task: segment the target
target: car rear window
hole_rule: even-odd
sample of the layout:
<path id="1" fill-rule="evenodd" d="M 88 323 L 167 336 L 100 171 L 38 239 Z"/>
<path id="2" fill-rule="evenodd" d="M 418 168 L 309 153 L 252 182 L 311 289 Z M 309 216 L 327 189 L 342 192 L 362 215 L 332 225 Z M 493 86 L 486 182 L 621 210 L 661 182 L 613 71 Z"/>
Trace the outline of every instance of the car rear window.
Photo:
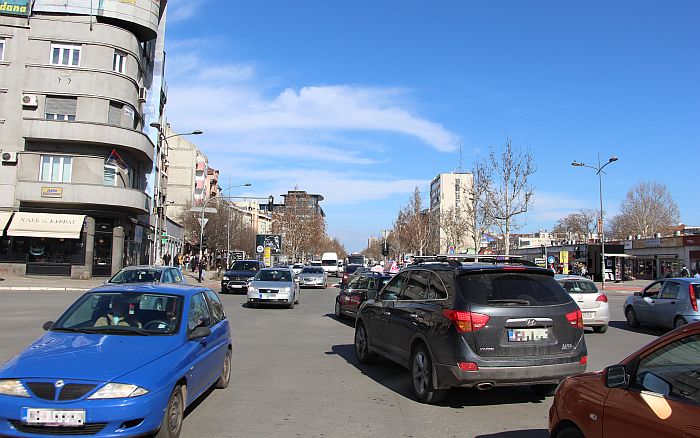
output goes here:
<path id="1" fill-rule="evenodd" d="M 565 290 L 570 293 L 598 293 L 598 290 L 594 283 L 590 281 L 580 280 L 561 280 L 560 283 Z"/>
<path id="2" fill-rule="evenodd" d="M 480 272 L 471 274 L 467 273 L 458 277 L 458 286 L 464 299 L 470 303 L 488 306 L 535 306 L 564 304 L 570 302 L 571 298 L 553 278 L 547 275 L 531 273 L 514 273 L 502 272 L 486 273 Z"/>

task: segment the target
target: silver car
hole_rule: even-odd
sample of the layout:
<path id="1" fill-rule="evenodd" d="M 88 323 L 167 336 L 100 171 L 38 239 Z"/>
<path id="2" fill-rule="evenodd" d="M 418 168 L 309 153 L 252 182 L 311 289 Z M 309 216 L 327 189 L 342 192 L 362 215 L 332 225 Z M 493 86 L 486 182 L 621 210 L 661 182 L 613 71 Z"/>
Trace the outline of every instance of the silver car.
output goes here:
<path id="1" fill-rule="evenodd" d="M 627 323 L 631 328 L 644 324 L 668 328 L 676 328 L 689 323 L 700 321 L 700 313 L 698 309 L 698 300 L 700 292 L 700 278 L 669 278 L 656 281 L 647 286 L 644 290 L 628 297 L 625 302 L 624 309 Z"/>
<path id="2" fill-rule="evenodd" d="M 250 306 L 255 307 L 259 304 L 267 304 L 284 305 L 291 309 L 299 303 L 300 289 L 293 272 L 291 268 L 265 268 L 258 272 L 249 284 L 247 294 L 247 301 Z"/>
<path id="3" fill-rule="evenodd" d="M 327 273 L 322 267 L 308 266 L 309 267 L 304 267 L 299 275 L 299 283 L 301 287 L 314 287 L 327 288 Z"/>

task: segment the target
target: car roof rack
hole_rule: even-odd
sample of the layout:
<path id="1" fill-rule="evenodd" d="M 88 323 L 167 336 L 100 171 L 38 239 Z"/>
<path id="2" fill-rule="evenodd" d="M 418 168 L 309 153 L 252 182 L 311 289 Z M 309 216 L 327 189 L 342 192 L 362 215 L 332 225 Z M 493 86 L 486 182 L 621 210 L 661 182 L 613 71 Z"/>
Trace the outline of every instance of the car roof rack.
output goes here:
<path id="1" fill-rule="evenodd" d="M 457 267 L 462 266 L 462 262 L 482 263 L 501 264 L 515 264 L 536 267 L 536 264 L 517 255 L 504 255 L 464 254 L 436 254 L 431 256 L 414 256 L 414 264 L 429 263 L 447 263 L 451 266 Z"/>

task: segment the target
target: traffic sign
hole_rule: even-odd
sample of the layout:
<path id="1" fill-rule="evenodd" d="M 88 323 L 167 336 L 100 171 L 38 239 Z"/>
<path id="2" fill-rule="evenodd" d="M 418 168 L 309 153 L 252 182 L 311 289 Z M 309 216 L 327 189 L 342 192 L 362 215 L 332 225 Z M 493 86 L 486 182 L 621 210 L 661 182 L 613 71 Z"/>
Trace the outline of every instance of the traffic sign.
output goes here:
<path id="1" fill-rule="evenodd" d="M 450 246 L 448 250 L 448 254 L 455 254 L 455 246 Z"/>
<path id="2" fill-rule="evenodd" d="M 264 247 L 262 245 L 258 245 L 256 248 L 256 252 L 260 254 L 262 254 L 264 251 Z"/>
<path id="3" fill-rule="evenodd" d="M 552 264 L 556 262 L 556 258 L 554 256 L 550 255 L 549 257 L 548 255 L 547 262 L 550 264 Z"/>
<path id="4" fill-rule="evenodd" d="M 205 227 L 209 219 L 207 218 L 198 218 L 198 220 L 200 224 L 201 227 Z"/>

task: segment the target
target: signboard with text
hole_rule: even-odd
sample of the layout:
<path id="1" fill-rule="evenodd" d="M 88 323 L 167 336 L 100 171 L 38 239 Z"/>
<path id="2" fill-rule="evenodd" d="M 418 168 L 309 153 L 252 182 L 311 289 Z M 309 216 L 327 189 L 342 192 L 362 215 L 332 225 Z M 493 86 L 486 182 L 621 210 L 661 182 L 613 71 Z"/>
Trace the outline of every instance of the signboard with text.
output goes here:
<path id="1" fill-rule="evenodd" d="M 41 190 L 41 197 L 46 198 L 62 198 L 63 192 L 63 188 L 61 187 L 42 187 Z"/>
<path id="2" fill-rule="evenodd" d="M 282 250 L 282 236 L 280 235 L 258 234 L 256 237 L 256 252 L 263 253 L 266 248 L 270 248 L 271 254 L 277 255 L 281 254 Z"/>
<path id="3" fill-rule="evenodd" d="M 29 1 L 27 0 L 0 0 L 0 14 L 27 16 L 29 7 L 28 5 Z"/>

